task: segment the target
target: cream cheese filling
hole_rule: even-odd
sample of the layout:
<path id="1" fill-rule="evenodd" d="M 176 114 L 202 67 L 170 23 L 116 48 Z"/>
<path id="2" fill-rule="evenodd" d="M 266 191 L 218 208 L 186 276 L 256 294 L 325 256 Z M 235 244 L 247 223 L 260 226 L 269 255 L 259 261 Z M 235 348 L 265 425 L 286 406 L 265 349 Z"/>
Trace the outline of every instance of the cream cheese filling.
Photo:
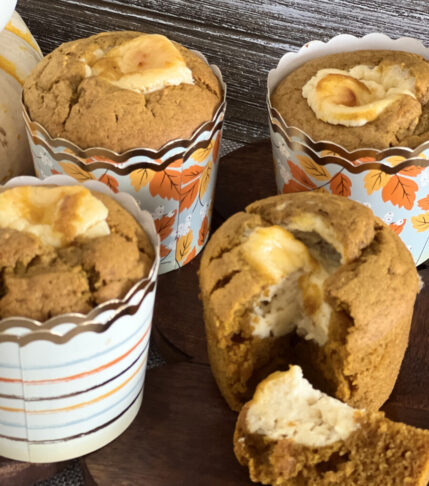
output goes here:
<path id="1" fill-rule="evenodd" d="M 303 376 L 301 368 L 293 365 L 287 372 L 276 372 L 259 384 L 247 412 L 246 423 L 250 433 L 265 435 L 274 440 L 287 438 L 292 440 L 296 443 L 311 447 L 323 447 L 338 441 L 344 441 L 360 426 L 356 419 L 357 410 L 315 389 L 311 385 Z"/>
<path id="2" fill-rule="evenodd" d="M 415 79 L 407 69 L 395 64 L 395 65 L 373 67 L 365 65 L 358 65 L 349 70 L 329 69 L 319 70 L 303 87 L 302 94 L 318 119 L 331 124 L 353 127 L 362 126 L 374 120 L 388 107 L 402 97 L 407 96 L 416 97 L 415 84 Z"/>
<path id="3" fill-rule="evenodd" d="M 0 193 L 0 227 L 13 229 L 34 234 L 45 244 L 55 247 L 65 246 L 78 237 L 92 238 L 109 234 L 110 230 L 107 221 L 108 210 L 102 202 L 91 194 L 84 186 L 70 186 L 49 187 L 37 186 L 23 186 L 12 188 Z"/>
<path id="4" fill-rule="evenodd" d="M 96 76 L 105 80 L 111 84 L 120 88 L 134 91 L 140 93 L 150 93 L 164 88 L 168 86 L 176 86 L 182 84 L 194 84 L 192 72 L 187 66 L 180 52 L 174 44 L 164 36 L 156 34 L 143 34 L 105 52 L 99 49 L 80 59 L 84 66 L 86 77 Z"/>
<path id="5" fill-rule="evenodd" d="M 332 311 L 330 305 L 324 301 L 323 289 L 325 280 L 330 276 L 328 269 L 321 265 L 310 253 L 309 249 L 289 231 L 280 226 L 275 226 L 257 228 L 247 235 L 240 250 L 244 258 L 261 276 L 266 282 L 266 286 L 262 295 L 252 306 L 251 315 L 252 334 L 262 339 L 270 337 L 277 337 L 285 335 L 295 330 L 303 338 L 316 341 L 321 346 L 327 342 Z"/>

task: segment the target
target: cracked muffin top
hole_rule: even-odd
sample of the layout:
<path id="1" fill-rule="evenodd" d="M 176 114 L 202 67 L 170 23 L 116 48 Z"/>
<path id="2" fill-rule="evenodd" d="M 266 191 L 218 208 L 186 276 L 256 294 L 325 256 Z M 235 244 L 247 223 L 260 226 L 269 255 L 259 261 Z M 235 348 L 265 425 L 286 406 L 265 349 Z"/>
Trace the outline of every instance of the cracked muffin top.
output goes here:
<path id="1" fill-rule="evenodd" d="M 111 299 L 123 297 L 135 283 L 149 274 L 154 258 L 154 250 L 148 236 L 130 213 L 109 196 L 96 192 L 92 192 L 81 186 L 46 187 L 36 186 L 25 186 L 3 191 L 0 195 L 0 317 L 21 316 L 43 321 L 57 315 L 71 312 L 86 313 L 99 304 Z"/>
<path id="2" fill-rule="evenodd" d="M 315 141 L 327 140 L 337 143 L 350 151 L 366 147 L 383 149 L 394 146 L 406 146 L 414 148 L 429 139 L 429 62 L 419 55 L 400 51 L 374 50 L 339 53 L 314 59 L 305 63 L 280 81 L 271 97 L 272 104 L 279 112 L 288 125 L 302 129 Z"/>
<path id="3" fill-rule="evenodd" d="M 211 120 L 222 100 L 223 94 L 219 81 L 209 66 L 193 52 L 161 35 L 151 35 L 128 31 L 103 33 L 63 44 L 43 59 L 26 80 L 24 88 L 24 102 L 31 119 L 41 124 L 53 138 L 61 137 L 69 140 L 82 148 L 103 147 L 119 153 L 138 147 L 157 149 L 173 139 L 188 139 L 200 125 Z"/>

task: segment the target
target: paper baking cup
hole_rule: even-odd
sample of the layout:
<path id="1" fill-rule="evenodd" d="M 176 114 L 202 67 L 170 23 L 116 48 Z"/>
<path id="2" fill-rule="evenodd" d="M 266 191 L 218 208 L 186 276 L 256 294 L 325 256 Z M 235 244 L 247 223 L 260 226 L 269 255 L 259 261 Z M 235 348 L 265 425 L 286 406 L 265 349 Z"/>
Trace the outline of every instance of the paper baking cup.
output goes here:
<path id="1" fill-rule="evenodd" d="M 331 141 L 315 141 L 299 128 L 287 126 L 279 113 L 271 104 L 271 94 L 281 79 L 311 59 L 340 52 L 368 49 L 377 49 L 400 50 L 416 53 L 429 60 L 429 50 L 419 41 L 409 38 L 391 39 L 385 35 L 375 33 L 359 38 L 348 35 L 339 35 L 327 42 L 314 41 L 305 45 L 296 53 L 287 53 L 281 58 L 277 68 L 269 72 L 267 99 L 276 181 L 279 193 L 323 189 L 329 192 L 347 197 L 362 203 L 369 207 L 400 236 L 412 254 L 417 266 L 429 257 L 429 142 L 425 142 L 415 149 L 400 146 L 381 150 L 370 148 L 364 148 L 350 152 L 343 147 Z"/>
<path id="2" fill-rule="evenodd" d="M 0 455 L 11 459 L 35 462 L 50 462 L 61 461 L 84 455 L 101 447 L 114 439 L 126 429 L 138 412 L 142 397 L 159 261 L 158 255 L 148 277 L 137 282 L 122 299 L 111 300 L 99 305 L 86 315 L 74 313 L 60 315 L 43 322 L 21 317 L 6 318 L 0 321 Z M 130 195 L 122 193 L 114 194 L 101 182 L 92 181 L 83 183 L 86 187 L 110 195 L 131 213 L 146 231 L 156 251 L 159 247 L 159 240 L 150 214 L 141 210 Z M 14 178 L 3 187 L 46 184 L 65 185 L 77 184 L 73 178 L 54 175 L 43 182 L 33 177 Z"/>
<path id="3" fill-rule="evenodd" d="M 60 138 L 52 139 L 41 125 L 31 120 L 24 106 L 24 115 L 36 172 L 39 177 L 44 178 L 54 174 L 67 174 L 80 182 L 88 180 L 98 180 L 106 184 L 114 191 L 123 191 L 132 194 L 138 201 L 141 207 L 149 211 L 154 218 L 156 227 L 161 239 L 161 255 L 160 274 L 179 268 L 187 263 L 198 254 L 207 241 L 211 219 L 213 198 L 217 173 L 219 147 L 221 140 L 223 121 L 226 105 L 226 88 L 219 69 L 213 65 L 211 67 L 221 83 L 225 98 L 211 121 L 205 123 L 194 132 L 191 138 L 170 141 L 158 150 L 138 148 L 119 154 L 107 149 L 99 148 L 81 149 L 71 142 Z M 193 51 L 205 60 L 201 53 Z"/>

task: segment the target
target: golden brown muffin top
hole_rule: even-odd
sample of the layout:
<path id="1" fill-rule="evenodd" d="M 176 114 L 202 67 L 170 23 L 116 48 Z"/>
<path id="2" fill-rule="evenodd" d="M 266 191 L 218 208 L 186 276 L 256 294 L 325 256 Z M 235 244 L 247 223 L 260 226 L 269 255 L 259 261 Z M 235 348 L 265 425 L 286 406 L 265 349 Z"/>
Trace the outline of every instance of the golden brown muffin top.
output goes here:
<path id="1" fill-rule="evenodd" d="M 168 141 L 189 138 L 200 125 L 211 120 L 223 97 L 219 81 L 209 66 L 195 54 L 179 44 L 174 43 L 192 73 L 194 84 L 180 84 L 144 94 L 128 89 L 122 89 L 97 76 L 86 77 L 85 64 L 80 60 L 89 58 L 99 49 L 106 53 L 114 48 L 143 34 L 137 32 L 125 31 L 103 33 L 63 44 L 43 59 L 26 80 L 24 88 L 24 101 L 32 120 L 40 123 L 53 138 L 62 137 L 73 142 L 82 148 L 103 147 L 120 153 L 133 148 L 147 148 L 158 149 Z"/>
<path id="2" fill-rule="evenodd" d="M 234 316 L 242 315 L 263 292 L 267 285 L 257 270 L 243 258 L 241 249 L 248 236 L 255 228 L 281 225 L 291 232 L 308 247 L 319 262 L 325 260 L 331 268 L 329 276 L 324 283 L 324 297 L 334 310 L 346 312 L 355 324 L 349 335 L 347 345 L 356 350 L 366 346 L 370 342 L 379 339 L 387 333 L 393 324 L 406 315 L 418 291 L 418 277 L 412 257 L 400 238 L 365 206 L 343 197 L 317 192 L 298 193 L 278 195 L 255 202 L 246 208 L 246 212 L 237 213 L 230 218 L 217 230 L 208 243 L 201 260 L 200 281 L 203 299 L 210 304 L 210 309 L 219 325 L 218 332 L 230 335 L 241 330 L 232 328 L 240 323 Z"/>
<path id="3" fill-rule="evenodd" d="M 381 149 L 393 146 L 408 146 L 413 148 L 429 139 L 429 62 L 420 56 L 415 54 L 399 51 L 375 50 L 358 51 L 334 54 L 311 60 L 301 66 L 284 78 L 276 87 L 271 98 L 272 105 L 278 110 L 287 124 L 301 129 L 316 141 L 325 140 L 334 142 L 350 150 L 367 147 Z M 319 70 L 329 68 L 348 70 L 358 65 L 364 65 L 375 67 L 381 64 L 384 66 L 397 65 L 408 70 L 415 79 L 415 88 L 416 98 L 409 96 L 401 97 L 385 109 L 376 119 L 361 126 L 351 127 L 331 124 L 318 119 L 302 94 L 302 88 Z"/>
<path id="4" fill-rule="evenodd" d="M 110 197 L 98 192 L 91 193 L 108 208 L 107 222 L 111 234 L 90 238 L 78 237 L 71 243 L 58 248 L 44 244 L 39 237 L 31 233 L 8 228 L 0 228 L 0 318 L 15 316 L 29 317 L 40 321 L 44 321 L 56 315 L 72 312 L 87 313 L 95 306 L 110 299 L 123 297 L 132 285 L 149 274 L 154 258 L 154 250 L 147 235 L 131 214 Z"/>

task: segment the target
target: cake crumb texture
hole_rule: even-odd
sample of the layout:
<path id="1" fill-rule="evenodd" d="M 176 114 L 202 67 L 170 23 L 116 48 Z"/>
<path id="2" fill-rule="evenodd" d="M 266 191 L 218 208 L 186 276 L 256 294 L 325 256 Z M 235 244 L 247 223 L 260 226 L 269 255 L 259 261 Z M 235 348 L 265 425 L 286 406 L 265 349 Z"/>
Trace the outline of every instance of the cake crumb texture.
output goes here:
<path id="1" fill-rule="evenodd" d="M 222 99 L 222 89 L 217 78 L 209 66 L 195 54 L 181 45 L 174 43 L 192 72 L 194 84 L 180 84 L 144 94 L 128 89 L 122 89 L 97 76 L 86 77 L 85 63 L 82 59 L 88 60 L 99 52 L 107 52 L 123 43 L 139 36 L 138 32 L 125 31 L 104 33 L 63 44 L 42 60 L 27 79 L 24 86 L 24 101 L 31 119 L 41 124 L 53 138 L 62 137 L 85 149 L 91 147 L 103 147 L 120 153 L 129 149 L 143 147 L 158 149 L 167 142 L 176 139 L 187 139 L 203 123 L 211 120 Z"/>
<path id="2" fill-rule="evenodd" d="M 418 275 L 410 253 L 397 235 L 366 207 L 343 197 L 314 192 L 277 195 L 254 203 L 230 218 L 214 233 L 203 253 L 199 274 L 209 357 L 213 374 L 224 397 L 232 409 L 239 410 L 252 396 L 257 384 L 273 371 L 287 369 L 290 363 L 299 364 L 312 384 L 323 391 L 355 407 L 377 410 L 387 399 L 393 389 L 407 345 L 414 303 L 419 287 Z M 257 228 L 272 228 L 278 224 L 307 246 L 313 260 L 316 273 L 307 273 L 304 267 L 285 275 L 273 284 L 243 252 L 242 248 Z"/>
<path id="3" fill-rule="evenodd" d="M 100 200 L 108 209 L 107 223 L 110 229 L 110 234 L 93 238 L 79 237 L 66 246 L 57 248 L 43 244 L 39 237 L 28 232 L 0 227 L 0 318 L 15 316 L 27 317 L 43 321 L 60 314 L 72 312 L 87 313 L 95 306 L 110 299 L 123 297 L 133 284 L 149 274 L 154 258 L 154 250 L 147 235 L 131 214 L 110 197 L 97 192 L 91 193 Z"/>
<path id="4" fill-rule="evenodd" d="M 429 476 L 429 431 L 386 420 L 384 413 L 352 409 L 313 389 L 313 394 L 308 391 L 309 383 L 303 378 L 290 380 L 298 367 L 293 367 L 287 372 L 277 372 L 260 383 L 253 399 L 244 406 L 239 415 L 234 434 L 234 451 L 239 462 L 248 468 L 252 481 L 278 486 L 426 486 Z M 299 440 L 304 434 L 310 442 L 314 431 L 337 429 L 343 436 L 334 442 L 316 446 Z M 354 414 L 355 428 L 345 432 L 340 421 L 333 420 L 338 414 L 337 408 L 347 407 Z M 304 391 L 310 397 L 304 411 L 292 403 L 290 396 Z M 256 414 L 259 423 L 273 423 L 275 428 L 254 430 L 252 422 Z M 288 433 L 274 433 L 277 423 L 283 424 L 289 417 Z M 324 412 L 320 414 L 320 400 L 325 400 Z M 314 428 L 314 416 L 320 424 Z"/>

